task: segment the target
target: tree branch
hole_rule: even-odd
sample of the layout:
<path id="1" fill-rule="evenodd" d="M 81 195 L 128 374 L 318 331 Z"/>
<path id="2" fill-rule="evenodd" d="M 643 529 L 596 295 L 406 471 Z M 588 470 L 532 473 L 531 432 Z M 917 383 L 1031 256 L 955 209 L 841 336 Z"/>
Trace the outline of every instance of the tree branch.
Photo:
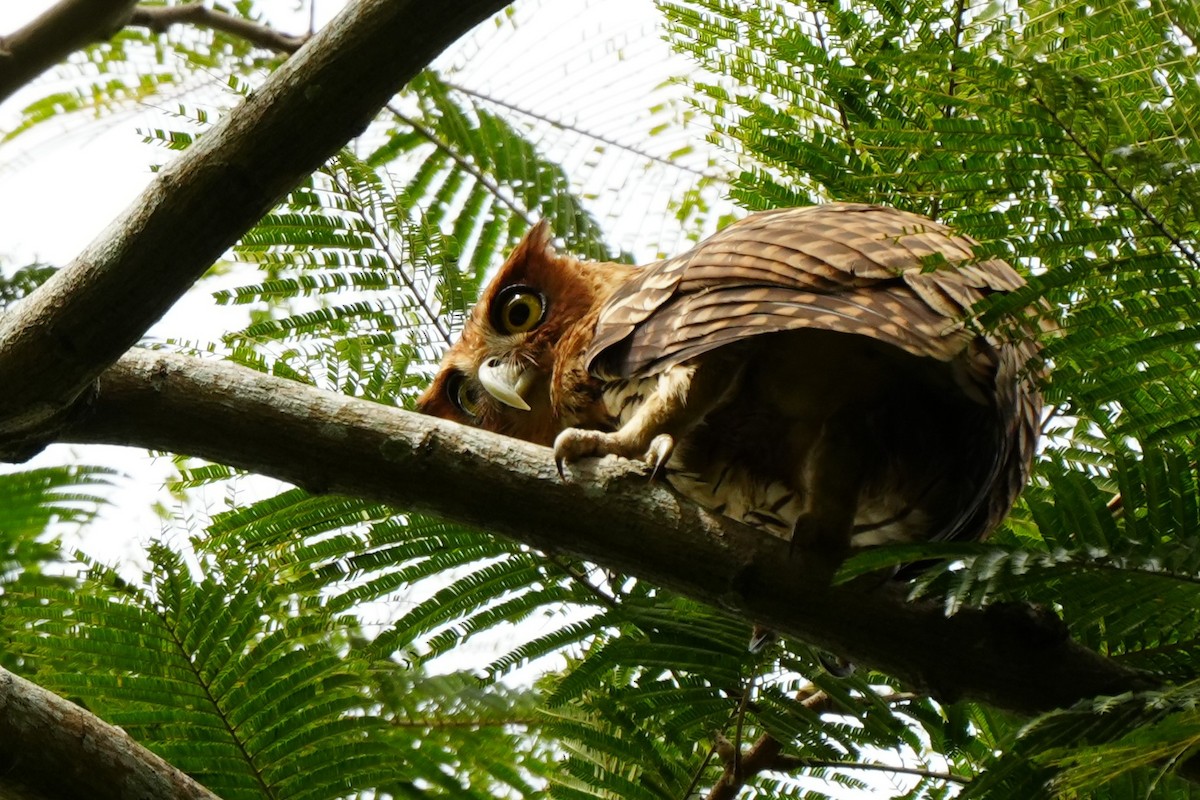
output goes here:
<path id="1" fill-rule="evenodd" d="M 83 797 L 99 800 L 122 800 L 126 798 L 160 798 L 164 800 L 220 800 L 216 796 L 164 760 L 139 745 L 123 731 L 102 721 L 86 710 L 0 668 L 0 796 L 17 800 L 60 800 Z"/>
<path id="2" fill-rule="evenodd" d="M 948 619 L 936 603 L 905 603 L 884 592 L 850 585 L 824 589 L 803 583 L 787 542 L 694 507 L 661 485 L 648 483 L 641 466 L 611 458 L 579 464 L 564 483 L 557 478 L 549 449 L 283 380 L 227 363 L 203 361 L 169 353 L 134 349 L 100 377 L 94 398 L 68 421 L 63 441 L 128 445 L 194 455 L 285 480 L 315 492 L 353 495 L 488 530 L 551 553 L 563 553 L 632 574 L 701 601 L 732 609 L 748 618 L 894 676 L 913 689 L 946 702 L 969 698 L 1028 715 L 1069 705 L 1081 699 L 1152 687 L 1152 681 L 1071 641 L 1055 616 L 1018 605 L 963 610 Z"/>
<path id="3" fill-rule="evenodd" d="M 140 6 L 134 9 L 128 21 L 129 25 L 147 27 L 156 32 L 163 33 L 172 25 L 188 23 L 197 26 L 211 28 L 243 39 L 258 47 L 284 53 L 293 53 L 308 40 L 309 35 L 292 35 L 283 33 L 254 21 L 205 7 L 201 1 L 174 6 Z"/>
<path id="4" fill-rule="evenodd" d="M 106 39 L 121 28 L 137 0 L 62 0 L 31 22 L 11 35 L 0 38 L 0 103 L 43 72 L 60 62 L 73 52 L 95 42 Z"/>
<path id="5" fill-rule="evenodd" d="M 715 748 L 724 763 L 724 773 L 705 796 L 705 800 L 734 800 L 748 781 L 761 772 L 775 770 L 790 771 L 795 768 L 792 763 L 796 758 L 782 754 L 783 744 L 771 734 L 765 733 L 752 745 L 743 752 L 738 745 L 719 738 Z M 818 715 L 835 710 L 832 698 L 824 692 L 811 686 L 802 691 L 801 702 L 810 712 Z"/>
<path id="6" fill-rule="evenodd" d="M 393 94 L 458 36 L 507 4 L 508 0 L 468 0 L 447 4 L 430 0 L 357 0 L 317 34 L 250 96 L 157 177 L 127 211 L 67 266 L 0 320 L 0 385 L 7 387 L 0 399 L 0 429 L 10 458 L 28 457 L 52 436 L 55 423 L 96 376 L 124 353 L 227 248 L 289 190 L 351 138 L 360 133 Z"/>

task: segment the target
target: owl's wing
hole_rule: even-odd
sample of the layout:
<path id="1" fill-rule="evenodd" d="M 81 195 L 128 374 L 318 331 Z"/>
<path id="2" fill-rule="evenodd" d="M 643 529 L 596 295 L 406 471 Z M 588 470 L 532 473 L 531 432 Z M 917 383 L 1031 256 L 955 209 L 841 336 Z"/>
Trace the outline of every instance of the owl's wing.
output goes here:
<path id="1" fill-rule="evenodd" d="M 592 344 L 585 356 L 589 371 L 610 379 L 652 374 L 748 336 L 807 328 L 865 335 L 925 357 L 948 361 L 960 353 L 972 337 L 961 322 L 967 311 L 988 292 L 1017 289 L 1024 280 L 1002 260 L 973 260 L 974 241 L 930 220 L 898 210 L 860 204 L 833 204 L 758 213 L 735 223 L 680 256 L 646 266 L 612 297 L 600 314 Z"/>

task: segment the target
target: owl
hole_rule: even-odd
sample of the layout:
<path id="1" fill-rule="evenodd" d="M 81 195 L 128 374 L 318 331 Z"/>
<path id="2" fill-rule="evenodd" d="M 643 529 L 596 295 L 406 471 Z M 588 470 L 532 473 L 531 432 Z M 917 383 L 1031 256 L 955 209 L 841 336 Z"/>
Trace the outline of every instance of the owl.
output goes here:
<path id="1" fill-rule="evenodd" d="M 487 287 L 417 407 L 424 412 L 552 447 L 559 470 L 579 459 L 609 455 L 646 460 L 679 494 L 709 509 L 790 541 L 817 579 L 828 579 L 852 548 L 899 542 L 982 539 L 1005 517 L 1027 478 L 1036 443 L 1041 405 L 1034 365 L 1038 352 L 1029 324 L 1017 318 L 985 330 L 976 327 L 969 312 L 985 296 L 1016 290 L 1024 281 L 1005 261 L 974 257 L 974 241 L 922 216 L 860 203 L 764 211 L 735 222 L 682 255 L 639 267 L 581 261 L 554 251 L 545 221 L 531 228 Z"/>

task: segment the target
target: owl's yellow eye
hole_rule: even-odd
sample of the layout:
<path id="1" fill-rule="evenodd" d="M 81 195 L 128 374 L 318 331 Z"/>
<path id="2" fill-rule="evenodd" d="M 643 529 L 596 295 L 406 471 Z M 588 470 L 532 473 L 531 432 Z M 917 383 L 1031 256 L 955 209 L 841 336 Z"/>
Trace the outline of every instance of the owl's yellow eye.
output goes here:
<path id="1" fill-rule="evenodd" d="M 461 373 L 456 373 L 446 382 L 446 391 L 449 401 L 462 413 L 472 419 L 478 419 L 480 408 L 473 390 Z"/>
<path id="2" fill-rule="evenodd" d="M 495 329 L 504 334 L 515 334 L 526 333 L 537 327 L 544 318 L 546 305 L 542 295 L 528 286 L 515 285 L 506 288 L 498 294 L 492 306 L 492 324 Z"/>

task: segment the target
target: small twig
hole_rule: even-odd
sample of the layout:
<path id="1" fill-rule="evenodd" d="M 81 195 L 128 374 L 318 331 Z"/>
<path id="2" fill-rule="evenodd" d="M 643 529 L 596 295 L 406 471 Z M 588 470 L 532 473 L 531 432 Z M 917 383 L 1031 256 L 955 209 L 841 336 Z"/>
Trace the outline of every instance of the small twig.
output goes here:
<path id="1" fill-rule="evenodd" d="M 838 112 L 840 123 L 848 146 L 853 149 L 858 150 L 857 142 L 844 104 L 836 92 L 829 92 L 833 98 L 833 102 Z M 832 57 L 830 45 L 825 34 L 820 10 L 813 10 L 813 20 L 818 42 L 826 56 Z"/>
<path id="2" fill-rule="evenodd" d="M 939 772 L 920 768 L 890 765 L 870 762 L 854 762 L 812 759 L 790 756 L 779 756 L 779 763 L 788 762 L 792 764 L 790 771 L 819 768 L 850 769 L 891 772 L 891 773 L 911 775 L 965 785 L 970 782 L 971 778 L 944 772 Z"/>
<path id="3" fill-rule="evenodd" d="M 740 749 L 740 742 L 736 746 L 718 733 L 714 749 L 725 764 L 725 772 L 706 796 L 706 800 L 733 800 L 749 779 L 764 771 L 793 771 L 799 768 L 797 762 L 804 760 L 782 753 L 783 744 L 770 734 L 764 734 L 749 748 L 743 753 Z M 800 702 L 813 713 L 819 714 L 832 709 L 832 700 L 826 693 L 810 685 L 800 692 Z M 745 691 L 738 714 L 737 739 L 741 736 L 742 715 L 749 691 Z"/>
<path id="4" fill-rule="evenodd" d="M 742 692 L 737 711 L 736 717 L 735 736 L 733 744 L 734 751 L 732 760 L 733 776 L 734 780 L 742 781 L 742 766 L 740 756 L 746 713 L 759 675 L 755 674 L 750 676 Z M 727 761 L 727 773 L 730 761 Z"/>
<path id="5" fill-rule="evenodd" d="M 966 8 L 966 0 L 957 0 L 954 19 L 953 44 L 948 67 L 947 103 L 943 108 L 943 116 L 949 118 L 954 116 L 955 107 L 953 104 L 958 86 L 957 65 L 955 59 L 962 47 L 962 39 L 964 28 L 964 19 Z"/>
<path id="6" fill-rule="evenodd" d="M 554 118 L 443 79 L 443 83 L 449 88 L 476 99 L 549 125 L 560 130 L 578 134 L 610 147 L 620 149 L 640 158 L 702 177 L 721 181 L 724 177 L 717 173 L 703 170 L 683 164 L 671 159 L 662 157 L 623 142 L 571 124 L 560 119 Z"/>
<path id="7" fill-rule="evenodd" d="M 770 734 L 764 734 L 742 754 L 736 750 L 725 754 L 725 772 L 712 788 L 705 800 L 734 800 L 747 781 L 763 771 L 778 769 L 777 765 L 781 757 L 791 759 L 781 755 L 782 744 Z"/>
<path id="8" fill-rule="evenodd" d="M 293 35 L 283 33 L 257 22 L 206 7 L 199 1 L 176 6 L 138 6 L 133 10 L 128 24 L 147 28 L 159 33 L 165 33 L 170 26 L 185 23 L 217 30 L 243 39 L 259 47 L 283 53 L 294 53 L 309 39 L 311 34 Z"/>
<path id="9" fill-rule="evenodd" d="M 478 730 L 514 726 L 529 728 L 536 728 L 544 722 L 536 718 L 518 718 L 513 718 L 489 720 L 465 719 L 440 720 L 422 719 L 407 719 L 403 720 L 394 718 L 389 723 L 391 727 L 401 729 L 422 729 L 437 730 L 460 729 Z"/>
<path id="10" fill-rule="evenodd" d="M 953 34 L 953 46 L 949 55 L 948 74 L 948 84 L 946 94 L 946 102 L 942 109 L 942 116 L 947 119 L 954 117 L 956 108 L 954 102 L 958 86 L 957 65 L 956 59 L 962 47 L 962 38 L 964 26 L 964 17 L 966 9 L 966 0 L 957 0 L 955 10 Z M 934 219 L 938 219 L 941 211 L 941 197 L 935 194 L 931 200 L 929 208 L 929 216 Z M 959 160 L 966 162 L 964 158 Z"/>
<path id="11" fill-rule="evenodd" d="M 615 597 L 608 594 L 589 580 L 586 575 L 558 556 L 547 553 L 543 553 L 544 558 L 549 562 L 557 567 L 569 577 L 582 586 L 598 599 L 602 604 L 611 609 L 617 608 L 618 603 Z"/>

